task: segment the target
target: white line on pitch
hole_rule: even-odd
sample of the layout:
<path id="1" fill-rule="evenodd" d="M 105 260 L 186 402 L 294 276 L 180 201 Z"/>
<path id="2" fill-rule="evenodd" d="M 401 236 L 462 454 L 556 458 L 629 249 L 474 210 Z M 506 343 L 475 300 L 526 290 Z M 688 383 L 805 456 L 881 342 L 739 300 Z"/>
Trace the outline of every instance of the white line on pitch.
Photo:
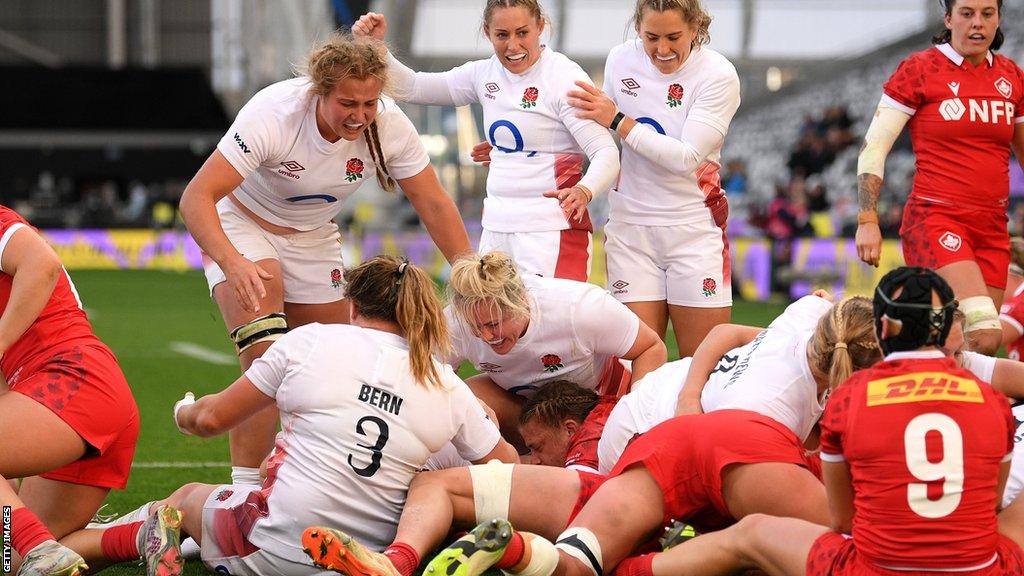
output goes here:
<path id="1" fill-rule="evenodd" d="M 171 350 L 186 356 L 210 363 L 221 365 L 235 365 L 239 362 L 236 356 L 217 351 L 189 342 L 176 342 L 169 343 Z"/>
<path id="2" fill-rule="evenodd" d="M 226 467 L 231 467 L 231 462 L 218 462 L 214 461 L 198 462 L 176 461 L 171 461 L 167 462 L 133 462 L 132 468 L 149 469 L 188 468 L 203 468 Z"/>

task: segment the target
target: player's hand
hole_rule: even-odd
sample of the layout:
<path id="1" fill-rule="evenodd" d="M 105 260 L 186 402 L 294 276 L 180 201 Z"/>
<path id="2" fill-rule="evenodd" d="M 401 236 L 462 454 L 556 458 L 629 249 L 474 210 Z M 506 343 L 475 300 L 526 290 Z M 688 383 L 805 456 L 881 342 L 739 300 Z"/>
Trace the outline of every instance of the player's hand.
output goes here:
<path id="1" fill-rule="evenodd" d="M 488 167 L 491 161 L 490 154 L 493 148 L 493 147 L 489 142 L 485 141 L 477 144 L 472 148 L 471 155 L 473 162 L 480 163 Z"/>
<path id="2" fill-rule="evenodd" d="M 558 199 L 560 207 L 567 220 L 581 222 L 586 212 L 587 206 L 592 198 L 592 193 L 581 185 L 546 192 L 542 195 L 545 197 Z"/>
<path id="3" fill-rule="evenodd" d="M 189 406 L 195 403 L 195 395 L 190 391 L 185 393 L 184 397 L 174 404 L 173 413 L 176 427 L 183 434 L 190 435 L 192 433 L 182 428 L 179 419 L 179 413 L 182 408 L 186 406 Z"/>
<path id="4" fill-rule="evenodd" d="M 582 89 L 568 92 L 568 103 L 578 109 L 576 117 L 593 120 L 608 129 L 618 110 L 613 100 L 606 95 L 599 89 L 583 81 L 576 81 L 575 84 Z"/>
<path id="5" fill-rule="evenodd" d="M 879 267 L 882 239 L 879 224 L 871 222 L 866 222 L 858 226 L 855 237 L 855 241 L 858 257 L 865 263 L 875 267 Z"/>
<path id="6" fill-rule="evenodd" d="M 818 289 L 813 292 L 812 295 L 816 296 L 825 300 L 829 302 L 834 302 L 834 299 L 831 294 L 827 291 L 823 289 Z"/>
<path id="7" fill-rule="evenodd" d="M 263 281 L 272 279 L 274 276 L 258 265 L 239 254 L 224 263 L 221 267 L 225 275 L 229 288 L 235 295 L 243 309 L 249 312 L 256 313 L 260 312 L 260 301 L 266 297 L 266 288 Z"/>
<path id="8" fill-rule="evenodd" d="M 678 401 L 676 409 L 676 416 L 689 415 L 702 414 L 703 410 L 699 399 L 689 398 L 685 398 Z"/>
<path id="9" fill-rule="evenodd" d="M 369 12 L 358 19 L 352 26 L 352 32 L 355 37 L 367 37 L 379 40 L 384 40 L 386 35 L 387 25 L 385 17 L 381 14 Z"/>

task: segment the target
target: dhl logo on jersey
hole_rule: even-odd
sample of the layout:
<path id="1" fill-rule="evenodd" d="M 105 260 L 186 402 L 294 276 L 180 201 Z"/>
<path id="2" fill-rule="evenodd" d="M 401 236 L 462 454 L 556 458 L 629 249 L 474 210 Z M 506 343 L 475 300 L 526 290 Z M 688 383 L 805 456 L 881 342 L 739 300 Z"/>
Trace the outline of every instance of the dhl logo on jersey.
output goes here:
<path id="1" fill-rule="evenodd" d="M 871 406 L 926 401 L 952 401 L 976 403 L 984 403 L 980 387 L 975 380 L 956 376 L 942 372 L 921 372 L 869 381 L 867 393 L 867 406 Z"/>

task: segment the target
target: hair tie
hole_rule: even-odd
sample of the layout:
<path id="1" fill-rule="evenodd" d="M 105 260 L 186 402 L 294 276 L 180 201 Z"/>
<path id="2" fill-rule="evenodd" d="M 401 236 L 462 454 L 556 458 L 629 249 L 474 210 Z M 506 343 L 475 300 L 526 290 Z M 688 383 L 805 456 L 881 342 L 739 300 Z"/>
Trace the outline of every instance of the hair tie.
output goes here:
<path id="1" fill-rule="evenodd" d="M 402 278 L 404 275 L 409 265 L 408 259 L 402 257 L 402 261 L 399 265 L 396 271 L 396 275 L 398 278 L 398 282 L 400 283 Z"/>
<path id="2" fill-rule="evenodd" d="M 841 349 L 848 350 L 848 348 L 847 343 L 843 342 L 838 342 L 834 344 L 834 349 Z"/>

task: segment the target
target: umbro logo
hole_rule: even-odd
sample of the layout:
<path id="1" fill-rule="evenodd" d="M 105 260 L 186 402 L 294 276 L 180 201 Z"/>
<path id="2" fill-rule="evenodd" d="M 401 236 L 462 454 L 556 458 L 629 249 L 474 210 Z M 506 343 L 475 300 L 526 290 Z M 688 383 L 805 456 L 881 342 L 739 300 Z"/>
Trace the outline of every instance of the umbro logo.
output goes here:
<path id="1" fill-rule="evenodd" d="M 499 373 L 503 371 L 502 365 L 499 365 L 487 362 L 481 362 L 477 367 L 480 371 L 484 372 L 493 373 Z"/>
<path id="2" fill-rule="evenodd" d="M 615 289 L 612 294 L 623 294 L 629 291 L 625 289 L 629 286 L 629 283 L 623 280 L 618 280 L 610 285 Z"/>
<path id="3" fill-rule="evenodd" d="M 236 142 L 242 151 L 246 154 L 250 154 L 251 152 L 247 145 L 245 143 L 237 132 L 236 132 L 233 137 Z"/>
<path id="4" fill-rule="evenodd" d="M 487 92 L 492 94 L 496 92 L 500 91 L 500 87 L 495 83 L 491 82 L 485 84 L 484 88 L 488 91 Z"/>
<path id="5" fill-rule="evenodd" d="M 296 172 L 305 170 L 304 166 L 299 163 L 295 161 L 287 161 L 280 163 L 284 168 L 292 172 Z"/>
<path id="6" fill-rule="evenodd" d="M 634 91 L 640 88 L 639 83 L 635 79 L 631 78 L 625 78 L 620 80 L 625 87 L 619 90 L 624 94 L 629 95 L 634 97 L 638 97 L 638 94 Z"/>

